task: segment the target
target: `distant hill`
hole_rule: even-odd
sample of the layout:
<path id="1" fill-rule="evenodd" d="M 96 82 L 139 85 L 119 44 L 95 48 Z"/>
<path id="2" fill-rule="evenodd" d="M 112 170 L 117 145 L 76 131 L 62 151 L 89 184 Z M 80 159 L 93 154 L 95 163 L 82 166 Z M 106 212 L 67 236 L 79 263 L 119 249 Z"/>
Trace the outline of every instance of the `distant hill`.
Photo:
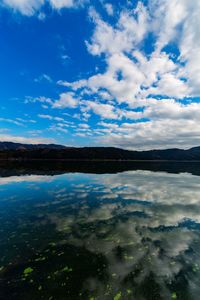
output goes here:
<path id="1" fill-rule="evenodd" d="M 62 145 L 52 144 L 26 144 L 10 142 L 0 142 L 0 151 L 5 150 L 28 150 L 45 149 L 65 149 L 66 147 Z"/>
<path id="2" fill-rule="evenodd" d="M 49 159 L 79 160 L 135 160 L 170 160 L 179 161 L 190 160 L 188 161 L 196 160 L 200 160 L 200 147 L 195 147 L 187 150 L 177 149 L 156 150 L 144 151 L 132 151 L 111 147 L 87 147 L 79 148 L 67 147 L 60 145 L 51 144 L 47 145 L 43 144 L 35 145 L 14 143 L 8 142 L 0 142 L 0 159 L 17 159 L 21 160 L 42 159 L 42 160 Z"/>

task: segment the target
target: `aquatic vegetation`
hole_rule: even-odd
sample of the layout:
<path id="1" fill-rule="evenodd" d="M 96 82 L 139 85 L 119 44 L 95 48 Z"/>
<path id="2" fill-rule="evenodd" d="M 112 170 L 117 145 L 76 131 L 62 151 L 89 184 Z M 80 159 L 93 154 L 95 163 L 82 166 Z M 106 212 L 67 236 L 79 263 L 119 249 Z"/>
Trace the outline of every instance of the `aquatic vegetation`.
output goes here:
<path id="1" fill-rule="evenodd" d="M 172 299 L 176 300 L 177 298 L 177 296 L 175 292 L 173 292 L 172 295 Z"/>
<path id="2" fill-rule="evenodd" d="M 61 271 L 62 272 L 72 272 L 72 268 L 70 268 L 68 266 L 64 267 Z"/>
<path id="3" fill-rule="evenodd" d="M 33 271 L 34 270 L 30 267 L 26 267 L 28 268 L 24 269 L 23 274 L 26 276 L 30 275 Z"/>
<path id="4" fill-rule="evenodd" d="M 114 300 L 120 300 L 122 296 L 122 293 L 121 292 L 117 293 L 114 297 Z"/>
<path id="5" fill-rule="evenodd" d="M 47 260 L 46 259 L 46 257 L 40 257 L 36 259 L 35 258 L 35 262 L 39 262 Z"/>
<path id="6" fill-rule="evenodd" d="M 0 252 L 0 294 L 8 295 L 7 299 L 24 300 L 28 298 L 36 299 L 43 298 L 49 300 L 75 299 L 86 300 L 99 300 L 102 296 L 106 300 L 117 300 L 137 298 L 147 300 L 151 299 L 176 300 L 196 300 L 197 291 L 200 291 L 197 280 L 200 270 L 198 253 L 200 248 L 200 225 L 196 223 L 181 223 L 176 219 L 187 214 L 200 214 L 200 207 L 195 204 L 188 206 L 178 199 L 178 204 L 161 200 L 163 196 L 157 196 L 158 176 L 155 180 L 155 185 L 148 176 L 138 171 L 133 175 L 124 173 L 122 178 L 118 175 L 98 175 L 95 179 L 101 182 L 90 184 L 91 194 L 85 201 L 79 201 L 77 190 L 69 200 L 68 195 L 75 189 L 72 185 L 74 181 L 73 176 L 62 175 L 60 179 L 43 189 L 44 195 L 35 193 L 32 201 L 24 201 L 20 207 L 21 199 L 13 208 L 11 204 L 9 216 L 9 205 L 4 209 L 0 210 L 1 223 L 0 236 L 1 245 Z M 101 195 L 98 191 L 103 185 L 114 186 L 122 181 L 122 192 L 124 192 L 124 181 L 128 190 L 130 188 L 129 196 L 137 190 L 137 186 L 141 186 L 144 176 L 146 185 L 150 179 L 152 192 L 159 203 L 154 202 L 150 205 L 143 204 L 143 198 L 151 196 L 146 189 L 144 194 L 138 194 L 134 197 L 142 198 L 136 202 L 125 201 L 122 194 L 117 199 L 109 198 L 101 200 Z M 66 194 L 62 202 L 54 203 L 53 207 L 45 202 L 49 199 L 51 192 L 51 199 L 59 187 L 64 185 L 66 189 Z M 173 179 L 168 188 L 175 185 L 176 181 L 173 174 Z M 169 295 L 167 299 L 163 298 L 163 290 Z M 24 199 L 27 200 L 26 190 L 23 186 Z M 70 224 L 70 232 L 66 232 L 66 224 Z M 91 181 L 94 175 L 89 175 L 86 181 Z M 195 180 L 195 186 L 198 186 L 199 178 Z M 139 211 L 144 211 L 145 214 L 135 214 Z M 114 192 L 120 192 L 120 186 Z M 192 203 L 197 199 L 192 197 Z M 85 176 L 78 174 L 81 179 Z M 94 194 L 92 190 L 93 186 L 95 190 Z M 190 284 L 194 286 L 192 291 Z"/>

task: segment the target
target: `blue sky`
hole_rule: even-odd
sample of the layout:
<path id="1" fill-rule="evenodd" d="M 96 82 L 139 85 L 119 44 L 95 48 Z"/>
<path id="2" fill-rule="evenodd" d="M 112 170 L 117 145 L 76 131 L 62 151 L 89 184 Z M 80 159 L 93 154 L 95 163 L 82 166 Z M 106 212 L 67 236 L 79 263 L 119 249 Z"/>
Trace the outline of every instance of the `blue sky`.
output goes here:
<path id="1" fill-rule="evenodd" d="M 1 38 L 0 63 L 0 140 L 30 143 L 58 143 L 75 146 L 113 146 L 131 149 L 144 149 L 178 147 L 185 148 L 200 145 L 200 29 L 200 2 L 196 0 L 191 1 L 187 0 L 112 1 L 66 0 L 2 0 L 0 4 L 0 34 Z"/>

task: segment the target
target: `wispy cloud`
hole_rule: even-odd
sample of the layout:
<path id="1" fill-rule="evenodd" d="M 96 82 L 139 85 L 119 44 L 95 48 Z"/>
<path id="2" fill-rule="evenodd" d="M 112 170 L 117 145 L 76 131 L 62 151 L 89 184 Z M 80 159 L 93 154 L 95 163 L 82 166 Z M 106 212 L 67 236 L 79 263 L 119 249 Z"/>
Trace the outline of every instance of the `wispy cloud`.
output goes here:
<path id="1" fill-rule="evenodd" d="M 55 141 L 54 139 L 50 138 L 46 138 L 38 137 L 40 138 L 31 137 L 19 136 L 8 134 L 0 134 L 0 141 L 7 141 L 21 143 L 34 144 L 47 143 L 54 143 Z"/>
<path id="2" fill-rule="evenodd" d="M 42 8 L 46 1 L 44 0 L 3 0 L 3 4 L 8 7 L 26 16 L 32 16 L 35 14 Z M 48 3 L 53 9 L 58 10 L 65 8 L 76 8 L 81 6 L 85 4 L 83 3 L 88 1 L 86 0 L 47 0 Z M 43 20 L 44 18 L 44 14 L 41 14 L 41 12 L 39 12 L 38 17 Z"/>

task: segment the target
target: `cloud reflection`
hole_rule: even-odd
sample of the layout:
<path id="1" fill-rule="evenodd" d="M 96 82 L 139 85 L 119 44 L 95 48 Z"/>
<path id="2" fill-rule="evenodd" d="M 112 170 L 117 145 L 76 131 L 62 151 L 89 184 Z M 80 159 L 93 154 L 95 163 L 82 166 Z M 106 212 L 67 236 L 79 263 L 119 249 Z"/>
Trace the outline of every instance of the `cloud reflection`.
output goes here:
<path id="1" fill-rule="evenodd" d="M 63 236 L 59 244 L 68 244 L 86 249 L 91 253 L 104 255 L 108 265 L 107 271 L 108 277 L 106 283 L 96 278 L 85 278 L 83 286 L 94 294 L 97 299 L 111 299 L 112 292 L 108 288 L 115 292 L 121 289 L 124 299 L 153 299 L 144 292 L 152 287 L 149 294 L 154 295 L 155 299 L 171 299 L 174 294 L 180 299 L 198 299 L 199 284 L 197 279 L 200 275 L 200 261 L 199 257 L 200 241 L 199 231 L 200 227 L 200 177 L 186 173 L 178 174 L 171 174 L 163 172 L 152 172 L 139 170 L 110 175 L 68 174 L 53 177 L 49 176 L 26 176 L 6 178 L 1 178 L 3 184 L 20 182 L 37 183 L 39 188 L 43 182 L 47 182 L 43 189 L 44 199 L 34 204 L 34 208 L 41 218 L 41 224 L 51 224 L 59 236 Z M 37 226 L 40 226 L 40 220 L 37 218 Z"/>

